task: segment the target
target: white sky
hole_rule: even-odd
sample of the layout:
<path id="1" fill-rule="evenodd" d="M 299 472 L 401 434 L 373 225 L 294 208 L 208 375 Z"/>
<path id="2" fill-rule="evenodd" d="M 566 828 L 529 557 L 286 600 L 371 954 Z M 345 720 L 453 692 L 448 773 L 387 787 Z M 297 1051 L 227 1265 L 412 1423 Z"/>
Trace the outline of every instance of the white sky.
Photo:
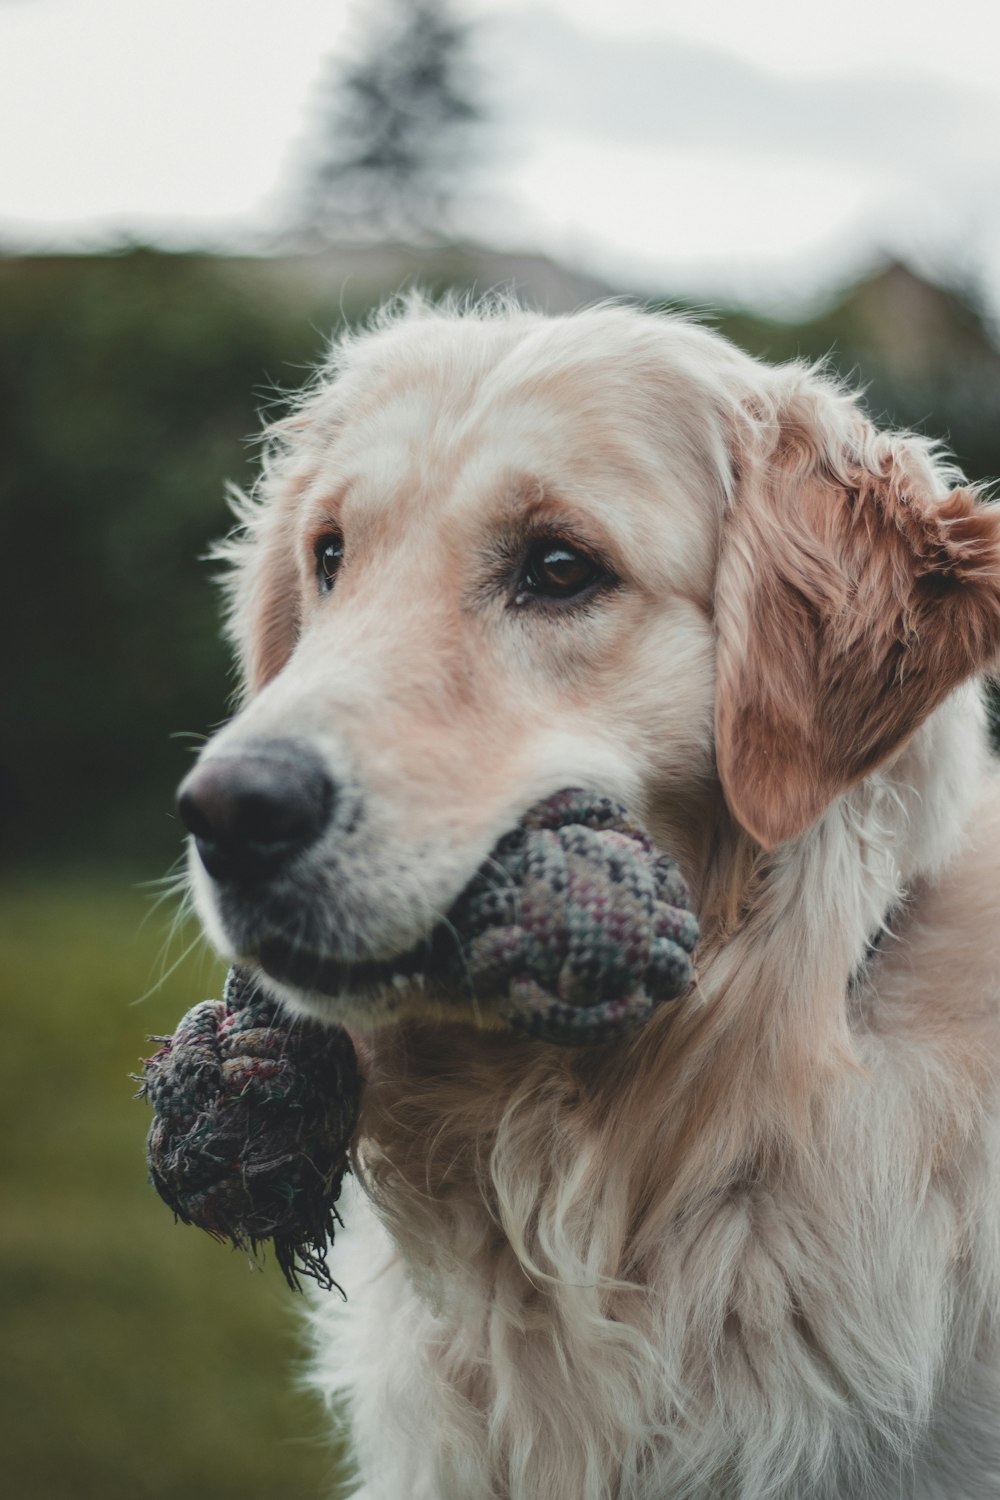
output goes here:
<path id="1" fill-rule="evenodd" d="M 655 0 L 465 0 L 465 13 L 482 21 L 481 56 L 496 120 L 490 159 L 469 227 L 480 235 L 517 248 L 543 248 L 629 284 L 702 295 L 800 293 L 862 265 L 879 249 L 907 253 L 927 268 L 980 271 L 1000 297 L 1000 0 L 694 0 L 657 4 Z M 170 243 L 225 242 L 278 227 L 290 203 L 324 61 L 343 46 L 366 7 L 343 0 L 0 0 L 0 240 L 74 246 L 132 234 Z"/>

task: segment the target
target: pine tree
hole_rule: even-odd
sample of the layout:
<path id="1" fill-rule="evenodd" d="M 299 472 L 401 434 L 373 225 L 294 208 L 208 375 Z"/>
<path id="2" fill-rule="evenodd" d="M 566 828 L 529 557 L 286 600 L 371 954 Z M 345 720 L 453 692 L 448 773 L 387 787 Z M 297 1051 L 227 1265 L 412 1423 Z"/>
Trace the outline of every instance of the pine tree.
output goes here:
<path id="1" fill-rule="evenodd" d="M 470 25 L 456 18 L 450 0 L 383 0 L 358 54 L 346 63 L 336 62 L 329 79 L 305 207 L 308 226 L 328 236 L 356 232 L 427 238 L 447 233 L 454 199 L 475 154 L 475 128 L 484 116 L 474 94 L 469 54 Z"/>

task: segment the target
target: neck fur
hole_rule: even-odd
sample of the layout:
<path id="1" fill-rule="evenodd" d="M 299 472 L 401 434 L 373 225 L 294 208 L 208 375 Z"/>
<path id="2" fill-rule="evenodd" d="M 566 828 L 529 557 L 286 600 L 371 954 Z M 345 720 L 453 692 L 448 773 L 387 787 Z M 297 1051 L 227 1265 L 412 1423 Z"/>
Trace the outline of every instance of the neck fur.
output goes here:
<path id="1" fill-rule="evenodd" d="M 450 1435 L 468 1428 L 468 1463 L 489 1444 L 522 1454 L 532 1493 L 594 1497 L 608 1493 L 616 1475 L 644 1473 L 651 1435 L 667 1410 L 689 1414 L 666 1435 L 681 1493 L 746 1431 L 757 1437 L 770 1409 L 744 1404 L 742 1339 L 766 1325 L 768 1347 L 789 1333 L 773 1294 L 779 1271 L 821 1290 L 797 1314 L 820 1352 L 817 1369 L 843 1370 L 843 1388 L 875 1390 L 874 1405 L 922 1412 L 932 1381 L 918 1370 L 913 1390 L 899 1395 L 906 1331 L 922 1313 L 920 1290 L 899 1329 L 886 1329 L 874 1289 L 901 1246 L 877 1216 L 886 1185 L 863 1177 L 891 1123 L 871 1107 L 873 1139 L 852 1136 L 850 1098 L 873 1087 L 848 1015 L 848 982 L 888 909 L 953 858 L 986 767 L 982 708 L 966 693 L 936 712 L 893 764 L 840 801 L 806 837 L 764 859 L 729 824 L 721 827 L 696 893 L 706 930 L 696 991 L 673 1016 L 666 1006 L 628 1043 L 567 1053 L 519 1038 L 455 1027 L 401 1026 L 376 1037 L 368 1062 L 358 1168 L 434 1327 L 427 1353 Z M 814 1192 L 847 1223 L 859 1194 L 872 1206 L 875 1259 L 841 1278 L 836 1316 L 827 1304 L 831 1251 L 822 1240 L 796 1239 L 769 1205 L 783 1196 L 808 1207 Z M 839 1395 L 804 1427 L 774 1432 L 790 1472 L 816 1448 L 816 1422 L 827 1422 L 829 1447 L 864 1448 L 864 1420 L 846 1424 Z M 917 1177 L 932 1150 L 915 1131 L 912 1170 Z M 748 1474 L 742 1494 L 764 1494 L 766 1475 Z M 740 901 L 729 888 L 734 868 L 741 874 Z M 716 1477 L 697 1493 L 722 1493 Z M 633 1432 L 620 1417 L 639 1412 Z"/>
<path id="2" fill-rule="evenodd" d="M 616 1191 L 658 1202 L 658 1219 L 739 1179 L 786 1150 L 807 1150 L 815 1101 L 834 1079 L 855 1068 L 848 1004 L 848 985 L 890 910 L 952 858 L 967 824 L 985 764 L 984 712 L 977 693 L 962 690 L 933 715 L 892 763 L 838 801 L 808 834 L 766 856 L 724 818 L 692 882 L 704 925 L 695 993 L 675 1018 L 667 1006 L 628 1044 L 563 1054 L 520 1039 L 421 1025 L 399 1027 L 374 1039 L 363 1120 L 363 1167 L 391 1220 L 395 1190 L 406 1184 L 405 1230 L 414 1229 L 414 1190 L 425 1200 L 430 1217 L 411 1244 L 442 1243 L 446 1201 L 466 1215 L 494 1196 L 488 1184 L 502 1162 L 518 1160 L 523 1187 L 508 1181 L 499 1196 L 520 1199 L 543 1190 L 543 1177 L 594 1190 L 601 1161 L 615 1160 Z M 505 1216 L 494 1203 L 486 1206 L 494 1228 L 505 1221 L 519 1259 L 534 1266 L 517 1214 Z M 541 1176 L 524 1172 L 529 1155 Z M 604 1274 L 622 1275 L 621 1266 L 604 1266 Z M 644 1183 L 654 1163 L 657 1181 Z"/>

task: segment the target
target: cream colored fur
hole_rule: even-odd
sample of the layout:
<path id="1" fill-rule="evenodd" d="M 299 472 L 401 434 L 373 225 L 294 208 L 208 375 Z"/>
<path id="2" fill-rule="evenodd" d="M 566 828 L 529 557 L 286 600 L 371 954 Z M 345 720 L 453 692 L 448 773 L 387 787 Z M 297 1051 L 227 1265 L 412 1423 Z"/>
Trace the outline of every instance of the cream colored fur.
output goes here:
<path id="1" fill-rule="evenodd" d="M 589 785 L 625 799 L 684 866 L 703 922 L 697 984 L 677 1014 L 660 1014 L 631 1043 L 576 1053 L 408 1016 L 378 1030 L 382 1002 L 273 987 L 292 1007 L 352 1026 L 367 1078 L 353 1190 L 333 1266 L 350 1299 L 314 1298 L 315 1383 L 348 1417 L 364 1500 L 984 1500 L 1000 1495 L 1000 1172 L 996 1075 L 999 985 L 1000 803 L 976 678 L 1000 648 L 1000 572 L 992 512 L 941 520 L 955 477 L 921 441 L 875 434 L 850 398 L 814 370 L 760 366 L 702 327 L 613 307 L 552 321 L 503 307 L 460 313 L 410 305 L 343 345 L 277 440 L 233 545 L 232 626 L 247 678 L 246 704 L 206 753 L 264 735 L 307 738 L 358 802 L 361 830 L 314 851 L 307 899 L 338 901 L 340 956 L 386 956 L 412 943 L 450 902 L 498 836 L 530 802 L 564 785 Z M 783 744 L 733 748 L 720 781 L 715 738 L 729 732 L 716 692 L 744 691 L 754 647 L 792 657 L 793 640 L 757 640 L 772 601 L 752 597 L 769 565 L 739 527 L 816 483 L 854 517 L 875 506 L 874 553 L 918 523 L 920 567 L 940 570 L 941 605 L 909 621 L 902 666 L 879 692 L 900 694 L 899 738 L 833 789 L 808 827 L 779 826 L 815 798 L 808 671 L 791 676 L 783 708 L 808 727 L 778 803 L 745 759 L 784 753 Z M 489 589 L 497 541 L 532 524 L 601 552 L 622 583 L 583 611 L 521 616 Z M 331 595 L 317 597 L 311 544 L 331 524 L 345 536 L 345 563 Z M 204 920 L 223 953 L 235 951 L 211 881 L 196 865 L 192 874 Z M 861 715 L 872 625 L 837 669 L 856 673 Z M 878 609 L 845 565 L 841 610 Z M 866 944 L 891 910 L 890 931 L 866 968 Z M 865 499 L 857 473 L 877 477 L 886 496 Z M 837 716 L 847 748 L 868 732 Z"/>

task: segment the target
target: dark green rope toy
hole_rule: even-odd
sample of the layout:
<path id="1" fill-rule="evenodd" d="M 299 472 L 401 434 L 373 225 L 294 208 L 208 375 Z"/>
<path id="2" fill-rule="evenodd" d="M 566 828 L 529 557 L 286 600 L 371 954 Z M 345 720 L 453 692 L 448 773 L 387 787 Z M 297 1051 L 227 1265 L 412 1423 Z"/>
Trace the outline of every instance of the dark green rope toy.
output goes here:
<path id="1" fill-rule="evenodd" d="M 483 1016 L 497 1016 L 520 1032 L 556 1045 L 577 1046 L 606 1042 L 639 1028 L 657 1005 L 676 999 L 689 987 L 698 929 L 677 864 L 655 851 L 647 835 L 612 800 L 572 789 L 540 802 L 504 837 L 419 954 L 407 957 L 416 1012 L 421 981 Z M 355 1127 L 361 1086 L 352 1043 L 344 1028 L 289 1017 L 261 993 L 255 972 L 234 966 L 228 977 L 223 1001 L 204 1001 L 186 1014 L 176 1031 L 145 1064 L 140 1092 L 156 1111 L 146 1144 L 151 1181 L 177 1217 L 251 1252 L 270 1239 L 285 1277 L 294 1288 L 301 1273 L 333 1286 L 325 1260 L 337 1217 L 335 1208 Z"/>

